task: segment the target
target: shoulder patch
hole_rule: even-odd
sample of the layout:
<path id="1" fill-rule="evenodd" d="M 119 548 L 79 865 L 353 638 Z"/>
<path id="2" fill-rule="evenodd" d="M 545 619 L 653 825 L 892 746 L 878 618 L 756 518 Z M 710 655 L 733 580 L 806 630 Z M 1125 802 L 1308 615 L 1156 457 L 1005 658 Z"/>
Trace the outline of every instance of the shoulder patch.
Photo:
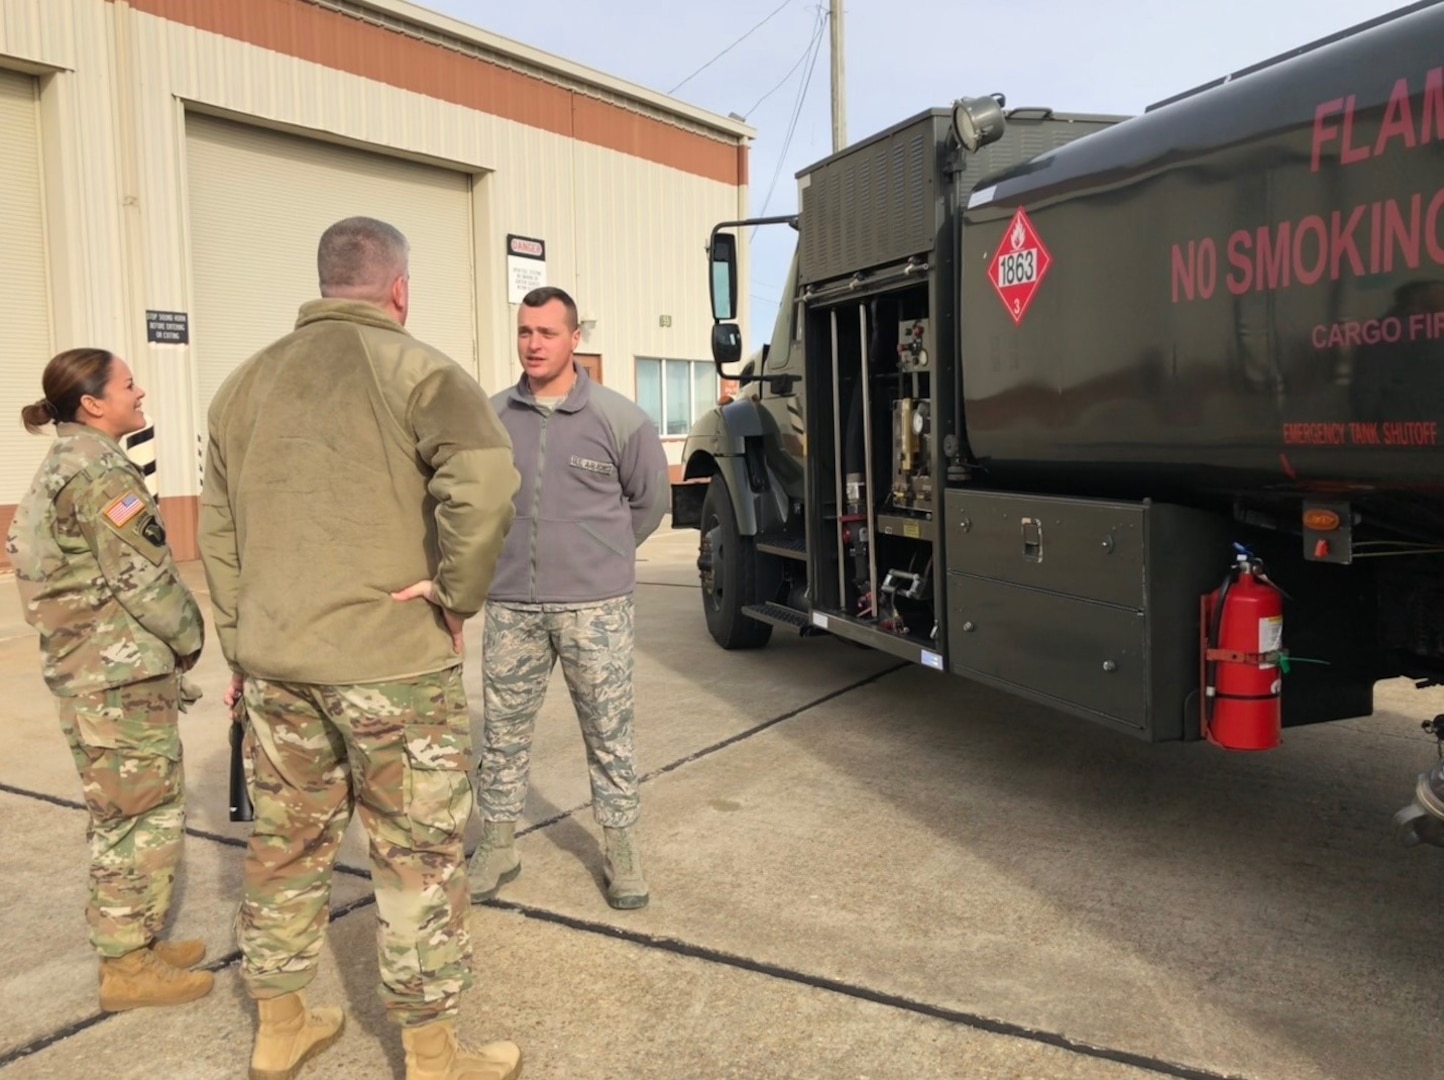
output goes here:
<path id="1" fill-rule="evenodd" d="M 144 500 L 137 494 L 132 492 L 115 499 L 107 505 L 103 511 L 104 516 L 117 528 L 123 527 L 145 508 Z"/>
<path id="2" fill-rule="evenodd" d="M 141 534 L 149 541 L 157 547 L 165 546 L 166 541 L 166 533 L 162 524 L 154 517 L 147 514 L 140 527 Z"/>

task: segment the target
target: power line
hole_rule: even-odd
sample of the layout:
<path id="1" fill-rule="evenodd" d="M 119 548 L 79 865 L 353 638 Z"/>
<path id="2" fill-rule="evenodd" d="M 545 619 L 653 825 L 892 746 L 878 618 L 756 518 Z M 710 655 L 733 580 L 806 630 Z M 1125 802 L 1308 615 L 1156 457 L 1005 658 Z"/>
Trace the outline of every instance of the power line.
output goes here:
<path id="1" fill-rule="evenodd" d="M 737 39 L 668 91 L 668 95 L 673 94 L 683 86 L 724 56 L 763 26 L 790 4 L 793 0 L 784 0 L 781 4 L 764 18 Z"/>
<path id="2" fill-rule="evenodd" d="M 808 42 L 798 60 L 780 81 L 760 98 L 743 114 L 744 118 L 750 118 L 755 111 L 759 107 L 778 90 L 787 83 L 807 59 L 817 36 L 820 32 L 820 27 L 814 27 L 814 38 Z"/>
<path id="3" fill-rule="evenodd" d="M 811 58 L 797 98 L 770 186 L 768 192 L 758 216 L 765 216 L 785 163 L 787 154 L 804 104 L 819 53 L 823 30 L 827 19 L 827 13 L 819 7 L 818 23 L 813 38 Z M 753 233 L 755 237 L 756 227 L 754 225 Z"/>

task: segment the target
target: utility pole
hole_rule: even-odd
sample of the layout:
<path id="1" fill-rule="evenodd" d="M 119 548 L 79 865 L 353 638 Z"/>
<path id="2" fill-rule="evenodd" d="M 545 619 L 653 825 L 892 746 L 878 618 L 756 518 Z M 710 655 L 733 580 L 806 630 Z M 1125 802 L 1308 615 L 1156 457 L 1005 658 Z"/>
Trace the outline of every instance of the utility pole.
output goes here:
<path id="1" fill-rule="evenodd" d="M 830 0 L 831 60 L 831 92 L 833 152 L 843 150 L 847 143 L 846 131 L 844 53 L 843 0 Z"/>

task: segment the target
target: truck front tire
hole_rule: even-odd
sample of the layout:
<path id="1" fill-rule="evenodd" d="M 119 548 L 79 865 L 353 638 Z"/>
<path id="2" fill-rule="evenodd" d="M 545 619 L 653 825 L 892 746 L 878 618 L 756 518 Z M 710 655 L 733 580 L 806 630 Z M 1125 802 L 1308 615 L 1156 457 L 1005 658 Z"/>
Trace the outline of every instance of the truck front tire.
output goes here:
<path id="1" fill-rule="evenodd" d="M 725 481 L 719 473 L 712 477 L 702 506 L 698 565 L 705 617 L 710 634 L 720 646 L 727 650 L 757 648 L 766 644 L 771 637 L 772 625 L 748 617 L 741 609 L 757 602 L 757 558 L 754 538 L 739 535 L 736 517 Z"/>

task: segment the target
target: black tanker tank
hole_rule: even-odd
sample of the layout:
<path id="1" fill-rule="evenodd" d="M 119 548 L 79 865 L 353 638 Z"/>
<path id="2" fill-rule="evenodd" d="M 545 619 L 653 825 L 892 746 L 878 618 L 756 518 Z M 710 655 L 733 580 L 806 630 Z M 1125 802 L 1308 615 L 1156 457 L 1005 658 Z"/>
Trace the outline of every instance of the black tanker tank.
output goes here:
<path id="1" fill-rule="evenodd" d="M 1392 509 L 1388 516 L 1438 515 L 1437 494 L 1444 472 L 1439 426 L 1444 409 L 1444 6 L 1431 3 L 1229 77 L 992 178 L 970 196 L 962 232 L 962 392 L 967 445 L 986 483 L 1054 489 L 1073 485 L 1134 496 L 1235 498 L 1334 489 Z"/>

